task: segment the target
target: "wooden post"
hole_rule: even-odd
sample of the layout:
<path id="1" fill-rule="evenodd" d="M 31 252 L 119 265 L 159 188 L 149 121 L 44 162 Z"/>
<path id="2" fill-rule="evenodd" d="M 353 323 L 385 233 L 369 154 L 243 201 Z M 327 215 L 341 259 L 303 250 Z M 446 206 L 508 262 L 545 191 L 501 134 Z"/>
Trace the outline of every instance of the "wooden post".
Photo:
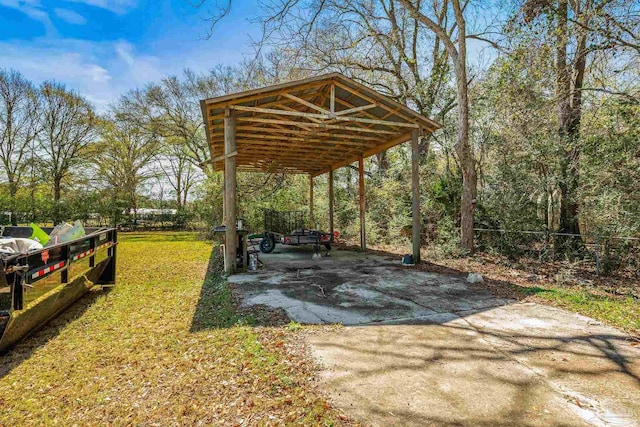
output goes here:
<path id="1" fill-rule="evenodd" d="M 315 229 L 314 213 L 314 186 L 313 175 L 309 174 L 309 215 L 310 227 L 311 229 Z"/>
<path id="2" fill-rule="evenodd" d="M 330 90 L 330 111 L 331 113 L 335 113 L 335 84 L 332 84 Z"/>
<path id="3" fill-rule="evenodd" d="M 334 172 L 332 168 L 329 172 L 329 225 L 330 233 L 333 239 L 334 231 L 334 191 L 333 184 Z"/>
<path id="4" fill-rule="evenodd" d="M 361 154 L 358 160 L 359 182 L 359 197 L 360 219 L 360 230 L 361 250 L 364 251 L 366 250 L 365 207 L 365 193 L 364 170 L 364 164 L 363 157 Z"/>
<path id="5" fill-rule="evenodd" d="M 411 159 L 412 181 L 412 235 L 413 257 L 416 264 L 420 262 L 420 253 L 421 243 L 420 239 L 421 233 L 420 202 L 419 173 L 419 144 L 418 142 L 419 134 L 417 129 L 412 131 L 411 148 L 412 155 Z"/>
<path id="6" fill-rule="evenodd" d="M 224 172 L 225 190 L 225 255 L 226 273 L 233 273 L 236 269 L 236 250 L 238 241 L 236 230 L 236 190 L 237 180 L 236 171 L 237 161 L 236 156 L 230 154 L 236 152 L 236 137 L 235 114 L 233 110 L 226 107 L 224 121 L 225 168 Z"/>

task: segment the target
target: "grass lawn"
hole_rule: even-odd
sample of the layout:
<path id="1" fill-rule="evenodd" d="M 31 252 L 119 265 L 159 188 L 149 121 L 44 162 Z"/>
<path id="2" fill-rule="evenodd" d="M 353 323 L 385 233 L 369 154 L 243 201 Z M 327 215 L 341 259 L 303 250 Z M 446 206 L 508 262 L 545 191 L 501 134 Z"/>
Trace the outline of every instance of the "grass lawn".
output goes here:
<path id="1" fill-rule="evenodd" d="M 612 297 L 604 295 L 598 295 L 583 289 L 566 289 L 551 286 L 546 288 L 528 287 L 519 290 L 526 295 L 532 295 L 567 309 L 605 322 L 623 329 L 635 335 L 640 337 L 640 303 L 632 296 L 620 297 Z"/>
<path id="2" fill-rule="evenodd" d="M 136 233 L 119 235 L 117 286 L 109 292 L 92 291 L 45 328 L 0 359 L 0 425 L 29 424 L 92 425 L 97 424 L 192 425 L 199 424 L 250 425 L 281 424 L 324 425 L 342 424 L 342 417 L 316 393 L 312 382 L 313 366 L 296 352 L 296 327 L 254 327 L 252 317 L 239 315 L 233 308 L 229 292 L 219 274 L 219 263 L 213 262 L 207 268 L 212 250 L 212 243 L 199 241 L 191 233 Z"/>

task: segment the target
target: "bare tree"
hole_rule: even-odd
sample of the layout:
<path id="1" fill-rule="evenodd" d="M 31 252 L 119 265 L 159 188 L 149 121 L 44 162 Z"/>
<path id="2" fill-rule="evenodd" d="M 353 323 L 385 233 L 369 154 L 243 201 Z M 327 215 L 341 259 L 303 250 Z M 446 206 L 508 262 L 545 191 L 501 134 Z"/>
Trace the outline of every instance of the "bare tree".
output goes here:
<path id="1" fill-rule="evenodd" d="M 160 145 L 158 139 L 150 137 L 137 127 L 126 120 L 122 120 L 120 114 L 113 111 L 111 120 L 104 121 L 101 127 L 100 141 L 92 149 L 92 159 L 98 170 L 100 178 L 106 181 L 113 190 L 116 197 L 119 193 L 127 200 L 129 210 L 134 210 L 134 223 L 136 219 L 138 206 L 138 192 L 142 185 L 155 175 L 150 165 L 157 157 Z"/>
<path id="2" fill-rule="evenodd" d="M 166 179 L 175 192 L 178 209 L 182 209 L 186 206 L 190 192 L 196 183 L 199 176 L 198 169 L 190 162 L 188 154 L 185 151 L 185 147 L 179 144 L 167 144 L 163 151 L 163 155 L 160 158 L 158 163 L 161 170 Z"/>
<path id="3" fill-rule="evenodd" d="M 0 158 L 8 184 L 12 215 L 12 224 L 17 226 L 17 221 L 15 201 L 17 192 L 20 186 L 23 176 L 29 165 L 26 161 L 35 138 L 38 133 L 39 125 L 36 115 L 38 111 L 38 97 L 33 85 L 18 72 L 13 70 L 0 70 Z"/>
<path id="4" fill-rule="evenodd" d="M 85 99 L 75 92 L 67 90 L 64 85 L 53 82 L 44 82 L 39 89 L 42 99 L 42 107 L 39 113 L 41 130 L 37 138 L 42 152 L 43 168 L 53 182 L 54 204 L 53 220 L 57 223 L 63 220 L 60 203 L 61 199 L 61 189 L 63 180 L 74 173 L 74 169 L 80 166 L 86 160 L 84 156 L 87 146 L 95 139 L 97 119 L 90 104 Z"/>
<path id="5" fill-rule="evenodd" d="M 467 252 L 473 252 L 473 231 L 477 189 L 476 161 L 469 139 L 469 114 L 466 39 L 471 38 L 486 40 L 482 34 L 467 34 L 467 24 L 464 14 L 467 2 L 462 3 L 458 0 L 446 0 L 427 3 L 409 0 L 386 0 L 368 1 L 326 0 L 309 4 L 296 0 L 277 0 L 267 6 L 267 14 L 262 20 L 265 40 L 275 39 L 274 44 L 291 49 L 291 40 L 298 40 L 298 57 L 304 57 L 311 51 L 313 60 L 302 61 L 307 65 L 315 63 L 315 69 L 336 69 L 343 71 L 427 115 L 432 115 L 438 99 L 442 96 L 449 70 L 447 55 L 452 65 L 456 83 L 456 102 L 444 101 L 437 115 L 442 116 L 458 104 L 458 135 L 456 149 L 464 181 L 461 212 L 461 245 Z M 218 10 L 212 25 L 230 10 L 231 2 Z M 431 33 L 432 46 L 425 46 L 424 40 Z M 379 166 L 384 168 L 385 160 L 383 155 L 378 157 Z"/>
<path id="6" fill-rule="evenodd" d="M 234 88 L 240 89 L 239 79 L 233 67 L 219 67 L 212 70 L 207 74 L 197 74 L 189 70 L 185 70 L 183 80 L 174 75 L 163 79 L 158 83 L 150 83 L 142 89 L 137 89 L 129 92 L 122 97 L 120 102 L 121 106 L 120 110 L 122 118 L 137 125 L 152 137 L 161 137 L 169 141 L 183 146 L 182 155 L 196 167 L 205 168 L 210 152 L 207 146 L 199 101 L 204 98 L 227 93 Z"/>
<path id="7" fill-rule="evenodd" d="M 451 8 L 455 21 L 455 32 L 451 31 L 427 13 L 420 1 L 404 0 L 398 0 L 417 21 L 432 31 L 443 43 L 453 67 L 456 80 L 458 117 L 458 134 L 455 148 L 463 175 L 463 191 L 461 203 L 461 245 L 467 252 L 472 253 L 474 240 L 473 236 L 474 220 L 477 192 L 477 181 L 476 162 L 473 150 L 469 140 L 469 110 L 467 64 L 467 25 L 464 13 L 467 2 L 462 3 L 458 0 L 444 0 L 444 14 Z"/>
<path id="8" fill-rule="evenodd" d="M 615 2 L 608 0 L 526 0 L 521 4 L 518 16 L 522 17 L 525 25 L 541 25 L 548 38 L 548 42 L 555 51 L 556 105 L 558 121 L 558 134 L 560 142 L 560 165 L 558 185 L 560 192 L 560 231 L 564 233 L 580 234 L 579 202 L 581 142 L 580 135 L 584 94 L 588 89 L 616 95 L 622 95 L 633 102 L 638 102 L 629 92 L 617 93 L 605 87 L 584 87 L 594 54 L 610 51 L 633 56 L 637 65 L 637 56 L 640 51 L 638 31 L 640 27 L 640 10 L 637 2 L 626 0 Z M 580 239 L 571 239 L 569 247 L 580 243 Z"/>
<path id="9" fill-rule="evenodd" d="M 406 9 L 393 0 L 366 1 L 362 0 L 326 0 L 321 2 L 273 1 L 265 9 L 266 16 L 262 20 L 264 38 L 259 45 L 268 44 L 285 60 L 288 67 L 301 70 L 307 74 L 331 71 L 338 71 L 385 94 L 425 115 L 441 118 L 455 106 L 455 97 L 451 96 L 446 84 L 449 73 L 447 55 L 440 41 L 410 16 Z M 386 151 L 375 156 L 378 173 L 385 175 L 389 165 Z M 421 155 L 428 151 L 429 139 L 420 139 Z M 447 15 L 440 12 L 438 19 L 441 24 L 446 26 Z M 297 7 L 306 9 L 306 13 L 293 12 Z"/>

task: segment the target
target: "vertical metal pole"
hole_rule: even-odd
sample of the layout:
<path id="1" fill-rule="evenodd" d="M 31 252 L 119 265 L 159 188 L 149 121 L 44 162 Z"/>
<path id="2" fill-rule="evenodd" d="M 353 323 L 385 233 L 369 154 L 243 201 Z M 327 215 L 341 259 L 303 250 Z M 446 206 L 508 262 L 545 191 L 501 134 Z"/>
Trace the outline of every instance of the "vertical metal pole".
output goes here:
<path id="1" fill-rule="evenodd" d="M 420 205 L 419 172 L 419 149 L 418 138 L 419 136 L 418 129 L 414 129 L 412 132 L 411 146 L 412 150 L 411 164 L 412 172 L 412 241 L 413 257 L 416 264 L 420 262 L 421 234 Z"/>
<path id="2" fill-rule="evenodd" d="M 236 151 L 236 140 L 235 111 L 226 107 L 225 111 L 224 124 L 225 160 L 225 168 L 224 172 L 225 182 L 225 245 L 226 243 L 225 257 L 226 273 L 233 273 L 236 269 L 236 249 L 238 241 L 236 230 L 236 192 L 237 178 L 236 173 L 237 161 L 235 155 L 231 155 Z"/>
<path id="3" fill-rule="evenodd" d="M 334 232 L 334 190 L 333 186 L 334 176 L 334 172 L 332 168 L 329 172 L 329 226 L 331 237 L 333 240 Z"/>
<path id="4" fill-rule="evenodd" d="M 366 250 L 366 235 L 365 212 L 365 193 L 364 170 L 363 157 L 361 154 L 358 160 L 359 182 L 359 197 L 360 219 L 360 232 L 361 250 L 364 251 Z"/>
<path id="5" fill-rule="evenodd" d="M 314 184 L 313 175 L 309 174 L 309 216 L 310 228 L 313 229 L 318 228 L 315 226 L 314 215 Z"/>

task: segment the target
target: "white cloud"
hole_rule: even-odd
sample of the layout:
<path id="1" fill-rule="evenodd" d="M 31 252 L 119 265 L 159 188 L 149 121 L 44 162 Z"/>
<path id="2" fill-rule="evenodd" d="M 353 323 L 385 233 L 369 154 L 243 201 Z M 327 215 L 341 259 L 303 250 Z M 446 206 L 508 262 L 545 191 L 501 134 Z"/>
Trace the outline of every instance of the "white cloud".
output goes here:
<path id="1" fill-rule="evenodd" d="M 87 22 L 85 18 L 80 14 L 72 10 L 68 9 L 57 8 L 53 11 L 55 11 L 56 16 L 68 23 L 76 25 L 85 25 Z"/>
<path id="2" fill-rule="evenodd" d="M 81 3 L 111 11 L 118 14 L 125 14 L 129 11 L 137 6 L 137 0 L 68 0 L 74 2 Z"/>
<path id="3" fill-rule="evenodd" d="M 121 59 L 131 66 L 133 66 L 135 62 L 134 55 L 134 50 L 133 46 L 129 43 L 124 41 L 121 41 L 116 44 L 115 48 L 116 52 Z"/>
<path id="4" fill-rule="evenodd" d="M 184 65 L 180 62 L 144 54 L 137 54 L 135 48 L 128 41 L 115 41 L 97 42 L 60 38 L 56 39 L 38 39 L 34 41 L 18 41 L 0 42 L 0 68 L 12 68 L 19 71 L 36 84 L 46 80 L 54 80 L 65 84 L 70 88 L 78 91 L 92 102 L 99 111 L 103 111 L 121 95 L 127 91 L 154 81 L 158 81 L 166 75 L 180 73 Z"/>
<path id="5" fill-rule="evenodd" d="M 33 19 L 40 22 L 44 25 L 46 32 L 48 36 L 53 36 L 57 34 L 56 30 L 51 21 L 48 12 L 45 11 L 40 1 L 41 0 L 0 0 L 0 6 L 3 6 L 17 10 L 23 13 Z"/>
<path id="6" fill-rule="evenodd" d="M 3 67 L 17 69 L 36 84 L 46 80 L 54 80 L 65 84 L 70 88 L 78 91 L 89 99 L 100 110 L 104 110 L 110 102 L 114 100 L 122 89 L 118 81 L 114 80 L 112 72 L 109 68 L 109 46 L 67 39 L 54 39 L 50 40 L 37 40 L 33 42 L 18 41 L 14 42 L 0 42 L 0 63 Z"/>

